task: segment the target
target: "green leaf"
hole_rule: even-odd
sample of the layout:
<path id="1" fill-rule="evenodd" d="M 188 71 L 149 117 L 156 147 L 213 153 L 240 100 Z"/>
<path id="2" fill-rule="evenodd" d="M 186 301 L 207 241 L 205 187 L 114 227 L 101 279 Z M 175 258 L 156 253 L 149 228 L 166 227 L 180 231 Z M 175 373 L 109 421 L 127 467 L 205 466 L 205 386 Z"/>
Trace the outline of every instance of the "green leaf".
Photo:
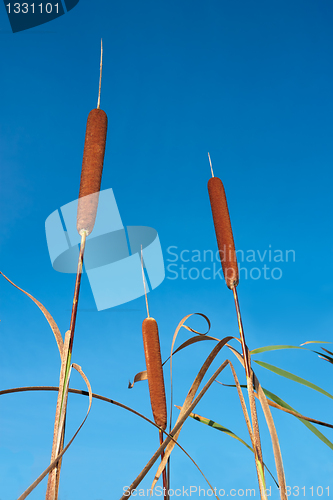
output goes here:
<path id="1" fill-rule="evenodd" d="M 310 350 L 308 349 L 303 347 L 290 345 L 273 345 L 269 346 L 265 346 L 260 348 L 255 349 L 251 351 L 250 352 L 251 355 L 258 354 L 264 352 L 277 350 L 288 349 L 297 349 Z"/>
<path id="2" fill-rule="evenodd" d="M 297 418 L 312 432 L 323 442 L 330 448 L 333 450 L 333 443 L 326 438 L 316 427 L 309 422 L 301 418 L 297 417 L 295 418 Z M 281 406 L 292 411 L 299 412 L 292 407 L 283 400 L 273 393 L 265 389 L 263 389 L 265 395 L 273 401 L 274 401 Z"/>
<path id="3" fill-rule="evenodd" d="M 249 445 L 234 433 L 230 430 L 217 423 L 212 420 L 193 413 L 189 415 L 194 419 L 202 423 L 218 430 L 230 436 L 239 441 L 250 450 L 253 452 L 253 448 Z"/>
<path id="4" fill-rule="evenodd" d="M 218 430 L 232 437 L 240 442 L 245 446 L 251 451 L 254 453 L 253 448 L 244 441 L 238 436 L 230 430 L 215 422 L 210 419 L 201 416 L 197 414 L 191 413 L 190 412 L 190 417 L 202 423 Z M 273 475 L 265 464 L 264 465 L 264 466 L 278 487 L 278 484 L 276 480 Z M 260 469 L 262 476 L 263 484 L 265 484 L 265 482 L 263 472 L 260 463 Z M 182 408 L 176 405 L 174 405 L 179 409 Z"/>
<path id="5" fill-rule="evenodd" d="M 258 361 L 254 360 L 254 362 L 263 367 L 279 375 L 289 379 L 306 386 L 315 390 L 332 399 L 333 399 L 333 396 L 329 393 L 322 389 L 318 386 L 304 379 L 285 370 L 279 368 L 270 364 L 260 361 Z"/>
<path id="6" fill-rule="evenodd" d="M 264 492 L 263 492 L 265 500 L 267 500 L 267 496 L 266 491 L 267 491 L 265 478 L 263 469 L 261 464 L 259 460 L 257 460 L 257 464 L 258 468 L 262 483 L 264 490 Z"/>
<path id="7" fill-rule="evenodd" d="M 286 349 L 301 349 L 310 350 L 310 349 L 302 347 L 303 345 L 312 343 L 316 343 L 325 344 L 330 343 L 332 342 L 322 341 L 309 341 L 302 344 L 300 345 L 302 346 L 284 345 L 276 345 L 266 346 L 252 350 L 250 353 L 251 355 L 258 354 L 264 352 L 279 350 Z"/>

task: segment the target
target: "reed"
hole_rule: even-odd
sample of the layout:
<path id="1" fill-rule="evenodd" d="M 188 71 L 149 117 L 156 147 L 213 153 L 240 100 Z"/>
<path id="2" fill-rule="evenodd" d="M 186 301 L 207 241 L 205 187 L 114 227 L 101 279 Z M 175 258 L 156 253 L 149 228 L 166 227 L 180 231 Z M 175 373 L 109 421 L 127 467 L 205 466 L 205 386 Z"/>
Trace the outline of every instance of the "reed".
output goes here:
<path id="1" fill-rule="evenodd" d="M 251 368 L 249 352 L 245 339 L 237 292 L 237 287 L 239 283 L 239 275 L 234 241 L 228 206 L 224 188 L 222 181 L 214 175 L 210 154 L 208 152 L 208 156 L 212 175 L 208 182 L 208 189 L 217 242 L 221 261 L 222 268 L 227 286 L 233 293 L 242 348 L 244 364 L 247 382 L 253 432 L 255 459 L 261 498 L 266 498 L 265 487 L 264 467 L 260 439 L 259 427 L 253 385 L 254 387 L 254 375 Z"/>
<path id="2" fill-rule="evenodd" d="M 162 360 L 161 355 L 159 337 L 158 326 L 156 320 L 149 315 L 149 310 L 144 272 L 142 250 L 141 245 L 141 265 L 147 311 L 147 315 L 142 324 L 142 332 L 148 382 L 151 406 L 154 420 L 156 425 L 160 427 L 159 434 L 160 445 L 163 441 L 163 430 L 165 430 L 167 425 L 167 413 L 165 389 Z M 163 471 L 163 480 L 164 492 L 168 491 L 168 483 L 165 468 Z M 161 459 L 163 462 L 164 452 L 161 452 Z M 164 499 L 168 498 L 168 494 L 164 493 Z"/>
<path id="3" fill-rule="evenodd" d="M 77 216 L 77 229 L 81 237 L 80 249 L 71 316 L 70 327 L 67 333 L 62 354 L 62 360 L 54 429 L 51 462 L 62 452 L 64 440 L 68 388 L 71 368 L 71 361 L 78 304 L 85 247 L 87 236 L 92 232 L 96 218 L 103 166 L 106 141 L 107 125 L 107 114 L 99 108 L 100 104 L 103 47 L 101 41 L 101 55 L 98 102 L 98 107 L 89 113 L 87 122 L 83 158 L 78 205 Z M 49 473 L 46 495 L 46 500 L 58 500 L 58 494 L 61 463 L 60 459 L 58 465 Z"/>

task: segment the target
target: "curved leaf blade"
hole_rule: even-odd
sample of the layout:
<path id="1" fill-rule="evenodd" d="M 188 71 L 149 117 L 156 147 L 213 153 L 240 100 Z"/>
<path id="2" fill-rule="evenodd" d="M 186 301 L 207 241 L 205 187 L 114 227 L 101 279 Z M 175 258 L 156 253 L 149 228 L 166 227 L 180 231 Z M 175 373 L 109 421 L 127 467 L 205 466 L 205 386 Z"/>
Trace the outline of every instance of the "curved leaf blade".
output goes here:
<path id="1" fill-rule="evenodd" d="M 265 346 L 260 348 L 254 349 L 250 351 L 251 356 L 257 354 L 259 354 L 265 352 L 278 350 L 289 349 L 297 349 L 310 350 L 308 349 L 303 347 L 290 345 L 272 345 L 268 346 Z"/>
<path id="2" fill-rule="evenodd" d="M 296 416 L 301 422 L 323 442 L 331 449 L 333 450 L 333 443 L 327 439 L 325 435 L 324 435 L 313 425 L 309 422 L 301 418 Z M 267 397 L 281 406 L 287 409 L 295 412 L 298 413 L 297 410 L 296 410 L 279 397 L 273 393 L 265 389 L 263 389 L 264 392 Z"/>
<path id="3" fill-rule="evenodd" d="M 276 374 L 284 377 L 298 383 L 306 386 L 315 390 L 332 399 L 333 399 L 333 395 L 332 395 L 323 389 L 316 385 L 292 373 L 265 362 L 254 360 L 252 360 L 260 366 L 269 370 Z"/>
<path id="4" fill-rule="evenodd" d="M 250 450 L 253 452 L 253 448 L 238 436 L 230 430 L 224 427 L 216 422 L 212 420 L 194 413 L 190 413 L 190 417 L 204 424 L 220 431 L 230 436 L 239 441 Z M 174 406 L 180 410 L 181 408 L 182 407 L 176 405 Z"/>

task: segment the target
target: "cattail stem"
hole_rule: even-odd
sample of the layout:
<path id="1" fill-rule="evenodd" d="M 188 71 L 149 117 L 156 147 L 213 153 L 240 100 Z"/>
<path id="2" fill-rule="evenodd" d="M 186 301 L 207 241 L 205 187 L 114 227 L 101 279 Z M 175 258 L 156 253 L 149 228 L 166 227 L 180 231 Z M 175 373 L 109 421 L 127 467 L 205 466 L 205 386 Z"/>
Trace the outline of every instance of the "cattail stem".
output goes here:
<path id="1" fill-rule="evenodd" d="M 74 338 L 74 334 L 77 314 L 78 303 L 80 288 L 84 254 L 86 241 L 86 232 L 82 231 L 81 237 L 81 241 L 76 278 L 74 293 L 73 303 L 71 316 L 70 327 L 70 338 L 68 350 L 67 352 L 62 354 L 67 358 L 65 377 L 64 384 L 64 389 L 62 392 L 62 397 L 61 410 L 64 404 L 65 396 L 65 390 L 68 380 L 70 372 L 72 351 Z M 60 453 L 63 450 L 59 450 Z"/>
<path id="2" fill-rule="evenodd" d="M 247 345 L 246 345 L 244 332 L 240 310 L 236 286 L 232 287 L 235 304 L 238 324 L 242 348 L 244 363 L 247 381 L 247 385 L 250 407 L 253 432 L 253 447 L 255 455 L 255 461 L 260 491 L 261 498 L 268 500 L 265 492 L 264 477 L 264 467 L 261 446 L 259 429 L 255 398 L 253 388 L 253 372 L 251 368 L 249 355 Z"/>
<path id="3" fill-rule="evenodd" d="M 74 294 L 69 333 L 69 341 L 64 343 L 64 349 L 62 355 L 63 364 L 65 361 L 65 373 L 62 384 L 59 388 L 57 408 L 59 408 L 58 416 L 55 423 L 55 429 L 51 459 L 52 462 L 63 449 L 64 437 L 64 432 L 66 416 L 66 411 L 68 392 L 68 388 L 71 365 L 72 350 L 74 337 L 80 287 L 86 239 L 86 232 L 82 230 L 80 249 Z M 46 494 L 46 500 L 57 500 L 58 496 L 59 481 L 60 473 L 61 461 L 59 461 L 58 465 L 54 470 L 50 472 L 48 482 Z"/>
<path id="4" fill-rule="evenodd" d="M 79 255 L 77 272 L 76 277 L 76 281 L 75 285 L 73 303 L 71 316 L 70 329 L 70 340 L 69 351 L 72 352 L 72 349 L 74 337 L 74 333 L 77 313 L 79 294 L 80 290 L 81 278 L 83 266 L 83 260 L 87 235 L 86 231 L 82 231 L 81 238 L 80 252 Z"/>
<path id="5" fill-rule="evenodd" d="M 164 500 L 168 500 L 169 496 L 168 491 L 168 485 L 167 478 L 166 469 L 165 467 L 162 474 L 163 482 Z M 163 443 L 163 433 L 160 429 L 159 431 L 160 445 L 164 444 Z M 161 454 L 161 461 L 163 461 L 164 455 L 164 449 Z"/>
<path id="6" fill-rule="evenodd" d="M 253 431 L 251 435 L 255 456 L 255 461 L 259 484 L 261 498 L 266 498 L 265 487 L 264 468 L 263 464 L 258 421 L 253 386 L 253 372 L 251 368 L 249 352 L 246 344 L 236 287 L 239 281 L 239 271 L 237 263 L 235 246 L 234 242 L 228 207 L 224 187 L 222 181 L 214 176 L 210 155 L 208 152 L 208 157 L 211 169 L 212 177 L 208 182 L 208 188 L 217 241 L 220 254 L 222 267 L 227 286 L 233 293 L 242 348 L 244 364 L 246 375 Z"/>
<path id="7" fill-rule="evenodd" d="M 81 237 L 81 241 L 70 324 L 70 328 L 66 334 L 64 346 L 61 355 L 62 361 L 53 439 L 51 462 L 55 460 L 63 448 L 67 401 L 71 367 L 71 361 L 78 304 L 85 247 L 87 236 L 92 232 L 96 219 L 103 166 L 107 129 L 107 114 L 100 109 L 100 102 L 102 71 L 103 45 L 101 39 L 100 77 L 97 109 L 93 109 L 88 115 L 82 165 L 79 198 L 77 212 L 77 230 Z M 49 473 L 46 500 L 57 500 L 58 494 L 60 469 L 61 461 L 59 461 L 56 468 Z"/>
<path id="8" fill-rule="evenodd" d="M 232 288 L 235 304 L 238 324 L 241 342 L 243 354 L 245 369 L 247 378 L 249 378 L 251 373 L 250 360 L 249 361 L 248 351 L 247 344 L 246 346 L 244 331 L 242 321 L 239 304 L 237 291 L 236 286 L 232 287 Z"/>

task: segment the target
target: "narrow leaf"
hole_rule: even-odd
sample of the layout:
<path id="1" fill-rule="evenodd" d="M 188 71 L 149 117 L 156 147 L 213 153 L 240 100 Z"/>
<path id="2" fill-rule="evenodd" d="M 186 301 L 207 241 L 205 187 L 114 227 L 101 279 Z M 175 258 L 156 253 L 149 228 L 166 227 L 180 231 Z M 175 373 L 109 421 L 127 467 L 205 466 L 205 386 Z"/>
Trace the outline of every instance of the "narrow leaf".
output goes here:
<path id="1" fill-rule="evenodd" d="M 333 352 L 330 351 L 322 347 L 320 348 L 329 354 L 331 354 L 333 357 Z"/>
<path id="2" fill-rule="evenodd" d="M 285 370 L 279 368 L 273 365 L 260 361 L 258 361 L 254 360 L 254 362 L 263 367 L 279 375 L 311 388 L 323 394 L 332 399 L 333 399 L 333 396 L 329 393 L 318 386 L 304 379 Z"/>
<path id="3" fill-rule="evenodd" d="M 128 388 L 130 389 L 133 388 L 135 383 L 141 381 L 147 380 L 148 376 L 147 375 L 147 370 L 140 372 L 135 375 L 133 383 L 132 384 L 129 380 Z"/>
<path id="4" fill-rule="evenodd" d="M 322 353 L 317 351 L 312 351 L 319 355 L 319 357 L 324 359 L 324 358 L 331 363 L 333 363 L 333 357 Z"/>
<path id="5" fill-rule="evenodd" d="M 22 292 L 26 295 L 37 305 L 44 315 L 48 322 L 52 330 L 56 340 L 60 355 L 62 358 L 63 344 L 63 340 L 59 329 L 55 321 L 51 315 L 43 305 L 36 299 L 33 296 L 16 285 L 7 277 L 0 271 L 0 275 L 1 275 L 13 286 Z"/>
<path id="6" fill-rule="evenodd" d="M 257 392 L 269 431 L 270 433 L 276 467 L 278 478 L 279 483 L 280 493 L 281 500 L 287 500 L 287 490 L 284 470 L 280 446 L 274 422 L 273 418 L 270 411 L 267 398 L 263 390 L 257 377 L 252 370 L 253 376 L 255 389 Z"/>
<path id="7" fill-rule="evenodd" d="M 220 431 L 230 436 L 239 441 L 250 450 L 253 452 L 253 448 L 244 441 L 238 436 L 230 430 L 210 419 L 206 418 L 192 412 L 189 416 L 195 420 L 196 420 L 204 424 Z M 174 406 L 180 410 L 181 408 L 182 407 L 176 405 Z"/>
<path id="8" fill-rule="evenodd" d="M 295 415 L 301 422 L 323 442 L 330 448 L 333 450 L 333 443 L 326 438 L 320 431 L 309 422 Z M 267 397 L 274 401 L 281 406 L 285 408 L 294 412 L 299 413 L 282 399 L 273 393 L 265 389 L 263 389 L 264 392 Z"/>
<path id="9" fill-rule="evenodd" d="M 239 441 L 253 453 L 254 453 L 253 448 L 238 436 L 230 430 L 217 423 L 210 419 L 206 418 L 192 412 L 189 416 L 195 420 L 199 421 L 199 422 L 209 426 L 222 432 Z M 268 467 L 264 464 L 267 470 L 278 487 L 278 484 L 271 472 L 269 471 Z M 174 406 L 180 410 L 181 408 L 182 407 L 176 405 Z"/>
<path id="10" fill-rule="evenodd" d="M 266 346 L 252 350 L 253 351 L 250 351 L 251 356 L 257 354 L 265 352 L 278 350 L 287 349 L 297 349 L 310 350 L 308 349 L 303 347 L 290 345 L 269 345 L 271 346 Z"/>
<path id="11" fill-rule="evenodd" d="M 325 341 L 306 341 L 308 342 L 303 342 L 305 343 L 301 344 L 301 346 L 312 343 L 324 343 L 326 344 L 331 343 L 333 342 Z"/>

